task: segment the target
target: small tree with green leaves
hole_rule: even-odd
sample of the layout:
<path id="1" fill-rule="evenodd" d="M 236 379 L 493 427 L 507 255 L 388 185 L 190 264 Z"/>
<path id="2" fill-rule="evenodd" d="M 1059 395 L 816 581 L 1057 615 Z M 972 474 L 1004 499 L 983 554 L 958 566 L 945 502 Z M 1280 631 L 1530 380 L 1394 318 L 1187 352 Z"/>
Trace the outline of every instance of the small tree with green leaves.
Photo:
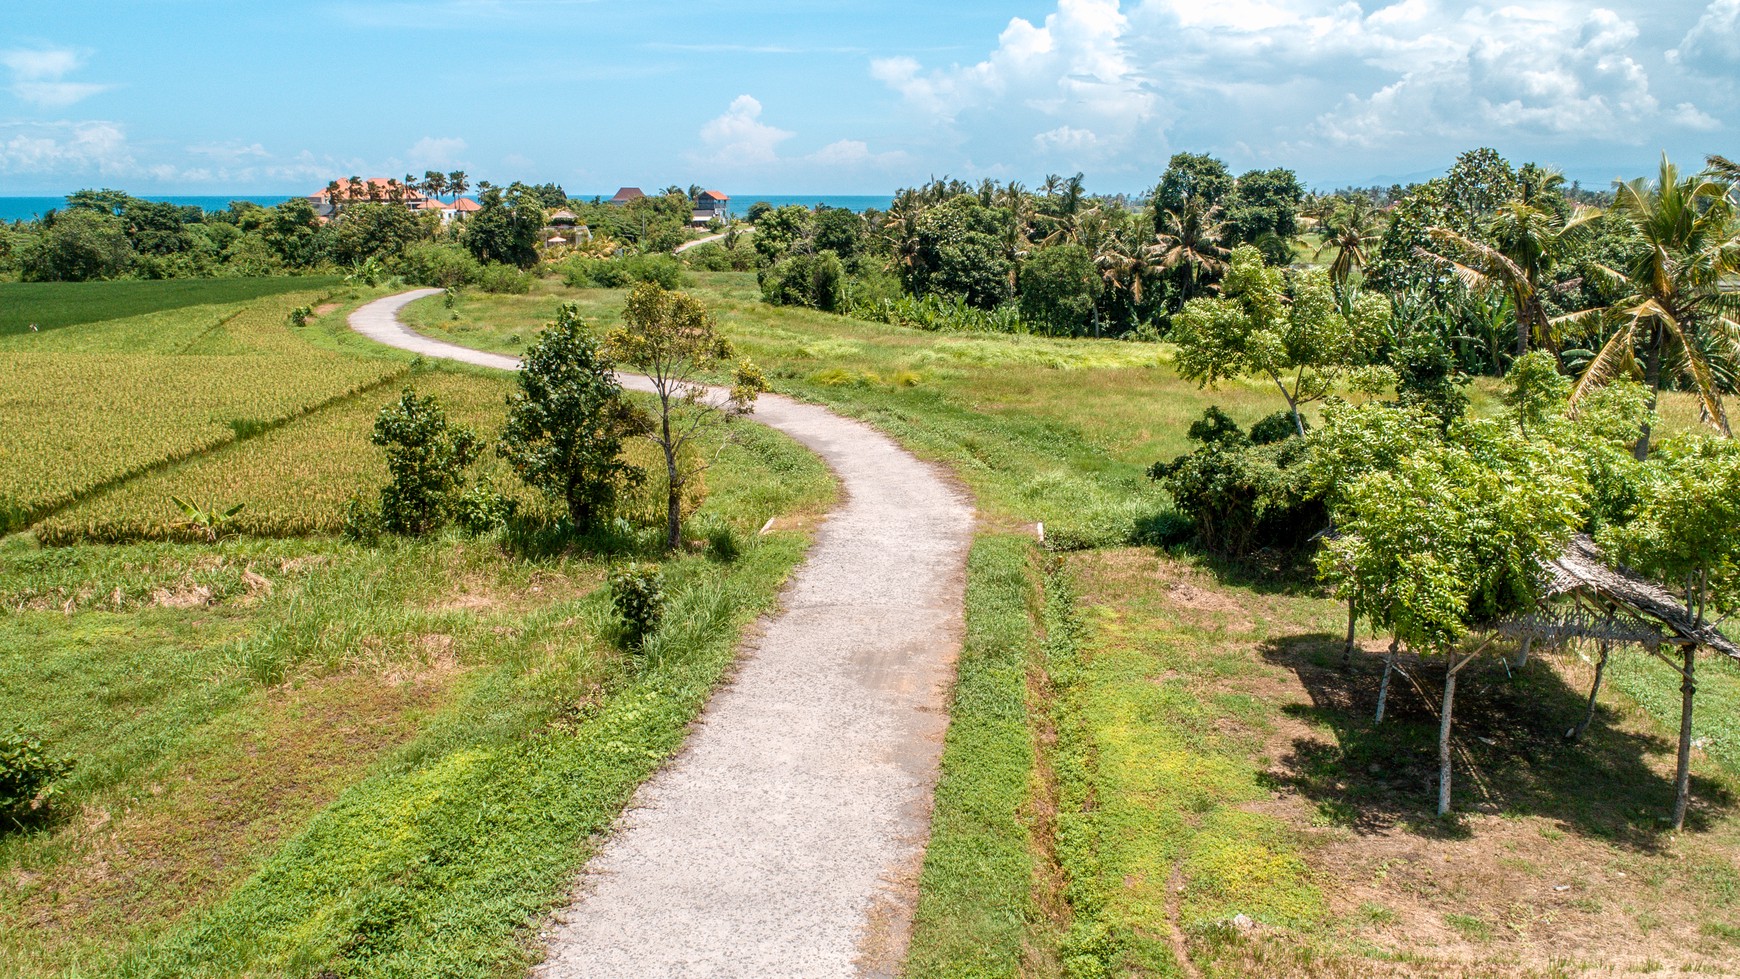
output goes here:
<path id="1" fill-rule="evenodd" d="M 1170 338 L 1179 345 L 1176 366 L 1181 376 L 1207 387 L 1225 379 L 1249 376 L 1268 379 L 1284 397 L 1301 436 L 1306 431 L 1299 406 L 1326 397 L 1338 382 L 1352 375 L 1368 340 L 1379 336 L 1391 313 L 1388 301 L 1376 293 L 1364 292 L 1352 298 L 1345 311 L 1337 301 L 1328 276 L 1320 270 L 1292 273 L 1265 265 L 1260 252 L 1252 246 L 1235 248 L 1219 296 L 1193 299 L 1174 317 Z M 1361 383 L 1374 383 L 1377 378 L 1360 377 Z"/>
<path id="2" fill-rule="evenodd" d="M 1639 487 L 1641 499 L 1633 521 L 1606 529 L 1599 538 L 1622 561 L 1665 582 L 1683 598 L 1688 616 L 1701 628 L 1715 611 L 1732 612 L 1740 585 L 1740 452 L 1729 439 L 1700 438 L 1666 445 L 1646 468 Z M 1689 802 L 1689 762 L 1691 745 L 1696 646 L 1682 646 L 1682 709 L 1673 826 L 1681 830 Z"/>
<path id="3" fill-rule="evenodd" d="M 699 300 L 683 292 L 667 290 L 648 281 L 633 288 L 623 311 L 623 326 L 610 333 L 605 348 L 621 363 L 647 375 L 659 403 L 648 436 L 661 449 L 667 470 L 667 548 L 675 550 L 680 543 L 682 493 L 689 481 L 710 463 L 691 448 L 711 427 L 752 411 L 757 394 L 768 389 L 762 375 L 749 360 L 737 360 L 730 342 L 718 332 L 716 321 Z M 701 379 L 705 374 L 731 372 L 732 384 L 727 390 L 710 386 Z"/>
<path id="4" fill-rule="evenodd" d="M 1334 498 L 1340 534 L 1319 553 L 1319 574 L 1352 602 L 1353 612 L 1415 651 L 1446 659 L 1439 739 L 1439 816 L 1449 813 L 1452 780 L 1450 742 L 1457 676 L 1486 647 L 1463 648 L 1474 629 L 1533 607 L 1538 599 L 1542 562 L 1557 557 L 1572 533 L 1584 524 L 1587 482 L 1560 429 L 1548 428 L 1552 405 L 1563 420 L 1565 386 L 1531 369 L 1533 354 L 1514 373 L 1507 417 L 1460 422 L 1442 440 L 1431 439 L 1397 457 L 1398 435 L 1426 436 L 1428 423 L 1418 411 L 1377 425 L 1379 436 L 1362 439 L 1342 430 L 1341 464 L 1354 476 Z M 1532 420 L 1538 434 L 1523 436 Z"/>
<path id="5" fill-rule="evenodd" d="M 586 330 L 576 305 L 563 303 L 554 322 L 541 333 L 522 361 L 519 391 L 508 398 L 508 416 L 496 450 L 524 481 L 563 503 L 577 532 L 589 532 L 613 512 L 620 493 L 644 483 L 645 473 L 622 457 L 625 441 L 648 430 L 645 417 L 628 402 L 613 373 L 614 364 Z"/>
<path id="6" fill-rule="evenodd" d="M 451 424 L 435 398 L 420 398 L 408 387 L 398 401 L 383 408 L 377 417 L 371 441 L 385 449 L 390 480 L 380 493 L 381 524 L 388 531 L 407 534 L 423 534 L 440 526 L 447 516 L 449 501 L 461 486 L 465 469 L 475 460 L 479 445 L 478 437 L 466 427 Z"/>

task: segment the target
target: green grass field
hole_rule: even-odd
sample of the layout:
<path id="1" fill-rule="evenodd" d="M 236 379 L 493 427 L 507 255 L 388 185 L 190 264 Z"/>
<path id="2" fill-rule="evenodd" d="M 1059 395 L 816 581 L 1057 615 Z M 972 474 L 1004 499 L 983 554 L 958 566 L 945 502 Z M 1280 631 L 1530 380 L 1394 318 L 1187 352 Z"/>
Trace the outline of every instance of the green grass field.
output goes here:
<path id="1" fill-rule="evenodd" d="M 1436 723 L 1432 664 L 1410 667 L 1416 685 L 1395 694 L 1385 730 L 1370 729 L 1376 656 L 1361 657 L 1351 675 L 1335 670 L 1345 610 L 1289 573 L 1267 577 L 1125 545 L 1168 508 L 1142 470 L 1185 449 L 1184 428 L 1212 403 L 1246 423 L 1282 408 L 1278 396 L 1252 383 L 1205 391 L 1172 375 L 1166 345 L 932 334 L 760 304 L 751 275 L 698 273 L 691 287 L 779 390 L 861 417 L 950 468 L 972 489 L 985 522 L 969 571 L 966 636 L 908 970 L 918 976 L 1555 976 L 1650 968 L 1651 961 L 1718 970 L 1740 935 L 1740 898 L 1719 863 L 1740 839 L 1730 735 L 1740 674 L 1713 663 L 1700 690 L 1697 831 L 1669 839 L 1659 820 L 1669 808 L 1676 679 L 1646 659 L 1626 663 L 1602 696 L 1601 723 L 1576 747 L 1561 744 L 1588 670 L 1576 654 L 1540 656 L 1513 682 L 1494 660 L 1458 710 L 1460 820 L 1445 831 L 1432 816 Z M 409 307 L 419 330 L 473 347 L 518 352 L 561 301 L 576 302 L 598 330 L 616 325 L 622 292 L 570 291 L 548 281 L 526 297 L 466 296 L 450 311 L 436 298 Z M 1093 546 L 1058 563 L 1032 543 L 1039 520 L 1054 543 Z M 1680 397 L 1663 399 L 1669 429 L 1696 424 Z M 1482 379 L 1471 393 L 1479 411 L 1496 405 L 1497 384 Z"/>
<path id="2" fill-rule="evenodd" d="M 1740 672 L 1712 663 L 1700 678 L 1693 818 L 1684 834 L 1666 833 L 1678 680 L 1643 655 L 1619 660 L 1583 743 L 1564 743 L 1591 671 L 1578 652 L 1543 653 L 1514 675 L 1494 659 L 1467 675 L 1458 698 L 1458 819 L 1434 820 L 1435 665 L 1408 662 L 1382 729 L 1370 725 L 1377 657 L 1338 668 L 1344 610 L 1292 571 L 1254 572 L 1136 545 L 1169 504 L 1142 471 L 1185 449 L 1184 428 L 1212 403 L 1246 424 L 1281 407 L 1257 384 L 1203 391 L 1172 374 L 1166 345 L 933 334 L 760 304 L 751 274 L 697 273 L 692 286 L 779 390 L 863 418 L 952 470 L 973 493 L 982 519 L 968 569 L 966 628 L 907 972 L 924 977 L 1555 976 L 1724 972 L 1740 943 Z M 79 492 L 41 526 L 44 536 L 133 538 L 173 520 L 169 493 L 251 504 L 259 534 L 314 531 L 313 536 L 39 547 L 27 533 L 0 540 L 0 711 L 40 730 L 81 760 L 48 822 L 0 842 L 0 976 L 497 976 L 524 969 L 537 925 L 634 785 L 675 749 L 749 620 L 769 605 L 833 490 L 825 469 L 786 438 L 757 428 L 721 451 L 695 520 L 730 527 L 747 550 L 735 563 L 695 554 L 671 561 L 673 616 L 642 667 L 607 642 L 602 555 L 529 556 L 460 534 L 366 548 L 330 537 L 332 507 L 375 484 L 366 427 L 404 379 L 485 429 L 505 379 L 412 365 L 346 330 L 342 313 L 380 292 L 353 291 L 300 331 L 283 325 L 282 295 L 235 309 L 214 301 L 0 338 L 0 352 L 100 364 L 120 356 L 169 372 L 209 362 L 366 366 L 386 382 L 369 390 L 118 476 L 102 493 Z M 575 301 L 598 330 L 619 322 L 622 291 L 569 289 L 542 279 L 530 295 L 421 300 L 407 314 L 421 331 L 481 349 L 521 352 L 562 301 Z M 73 445 L 156 409 L 117 405 L 125 374 L 96 393 L 66 392 L 66 416 L 98 419 Z M 1667 399 L 1669 427 L 1696 423 L 1679 399 Z M 1035 546 L 1036 521 L 1055 545 L 1083 549 L 1060 554 Z M 776 513 L 786 529 L 758 539 L 753 532 Z"/>
<path id="3" fill-rule="evenodd" d="M 72 325 L 133 317 L 155 312 L 211 305 L 243 306 L 261 298 L 289 292 L 330 292 L 340 284 L 335 276 L 292 277 L 202 280 L 192 279 L 157 281 L 100 281 L 80 283 L 0 283 L 0 338 L 29 333 L 33 323 L 43 332 Z"/>
<path id="4" fill-rule="evenodd" d="M 311 294 L 269 297 L 239 310 L 206 304 L 81 324 L 3 342 L 57 346 L 5 357 L 67 372 L 32 392 L 60 432 L 72 471 L 116 474 L 45 524 L 0 540 L 0 719 L 39 732 L 76 762 L 47 815 L 0 837 L 0 976 L 161 975 L 504 975 L 527 962 L 539 914 L 561 900 L 595 833 L 607 826 L 635 786 L 671 752 L 732 659 L 741 631 L 766 608 L 806 546 L 808 518 L 832 500 L 834 482 L 816 458 L 770 429 L 739 425 L 731 442 L 701 448 L 715 459 L 695 497 L 694 525 L 733 536 L 740 554 L 682 554 L 666 560 L 669 611 L 642 658 L 617 651 L 603 579 L 610 563 L 650 557 L 651 530 L 608 554 L 527 554 L 492 536 L 349 544 L 332 535 L 343 500 L 381 484 L 382 460 L 367 435 L 391 385 L 304 407 L 293 400 L 347 370 L 366 380 L 402 381 L 437 397 L 487 436 L 499 427 L 511 379 L 484 371 L 409 366 L 407 357 L 378 353 L 344 328 L 343 312 L 374 294 L 357 292 L 300 331 L 285 323 L 285 307 Z M 178 520 L 168 495 L 251 505 L 235 537 L 216 542 L 53 543 L 160 536 Z M 103 440 L 151 425 L 184 434 L 241 409 L 264 424 L 230 427 L 172 454 L 161 436 L 130 457 Z M 757 536 L 774 515 L 788 528 Z"/>

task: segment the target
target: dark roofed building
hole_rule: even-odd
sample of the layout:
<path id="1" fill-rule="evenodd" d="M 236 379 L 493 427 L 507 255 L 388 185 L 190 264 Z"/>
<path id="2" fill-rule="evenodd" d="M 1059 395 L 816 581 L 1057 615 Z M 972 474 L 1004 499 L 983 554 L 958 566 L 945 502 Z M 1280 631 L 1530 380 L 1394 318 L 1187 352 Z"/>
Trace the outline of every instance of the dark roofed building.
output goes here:
<path id="1" fill-rule="evenodd" d="M 624 187 L 619 189 L 609 202 L 615 205 L 622 205 L 634 200 L 647 196 L 637 187 Z"/>

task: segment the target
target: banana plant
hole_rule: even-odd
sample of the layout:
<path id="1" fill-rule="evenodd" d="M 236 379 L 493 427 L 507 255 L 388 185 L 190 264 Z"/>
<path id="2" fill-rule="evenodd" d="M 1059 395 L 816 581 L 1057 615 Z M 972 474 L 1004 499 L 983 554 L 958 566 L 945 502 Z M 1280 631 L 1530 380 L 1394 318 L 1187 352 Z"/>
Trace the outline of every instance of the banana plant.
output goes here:
<path id="1" fill-rule="evenodd" d="M 185 518 L 178 526 L 196 531 L 209 541 L 216 542 L 223 535 L 226 528 L 245 507 L 246 503 L 239 503 L 226 509 L 219 509 L 215 503 L 203 508 L 192 502 L 172 495 L 171 499 L 183 512 Z"/>

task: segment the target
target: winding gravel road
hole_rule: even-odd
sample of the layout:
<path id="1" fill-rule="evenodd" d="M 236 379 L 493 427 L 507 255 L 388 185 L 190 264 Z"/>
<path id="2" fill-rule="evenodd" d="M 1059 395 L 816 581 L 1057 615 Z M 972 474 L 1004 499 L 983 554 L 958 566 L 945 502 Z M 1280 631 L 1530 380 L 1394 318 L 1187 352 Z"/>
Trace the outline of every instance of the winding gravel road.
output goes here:
<path id="1" fill-rule="evenodd" d="M 812 405 L 769 394 L 758 401 L 755 419 L 791 435 L 823 458 L 843 483 L 845 501 L 827 516 L 811 549 L 729 685 L 715 694 L 681 754 L 642 787 L 577 883 L 573 902 L 547 930 L 547 960 L 533 972 L 540 979 L 652 979 L 658 977 L 840 977 L 893 975 L 903 955 L 947 716 L 947 694 L 962 627 L 964 568 L 973 519 L 972 507 L 936 472 L 875 430 Z M 352 327 L 379 342 L 435 357 L 513 370 L 518 360 L 432 340 L 405 329 L 396 315 L 407 303 L 440 290 L 418 290 L 375 301 L 351 314 Z M 645 379 L 624 374 L 625 387 L 648 390 Z"/>

